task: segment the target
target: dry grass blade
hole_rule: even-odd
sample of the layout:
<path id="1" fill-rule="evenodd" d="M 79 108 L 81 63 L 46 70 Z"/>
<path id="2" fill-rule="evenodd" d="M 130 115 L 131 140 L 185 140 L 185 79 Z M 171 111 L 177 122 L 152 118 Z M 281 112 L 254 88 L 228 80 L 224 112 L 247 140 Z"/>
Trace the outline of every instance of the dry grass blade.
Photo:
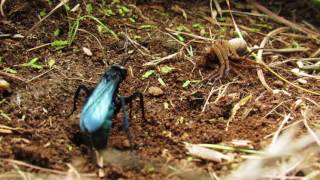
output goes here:
<path id="1" fill-rule="evenodd" d="M 208 103 L 209 103 L 209 101 L 214 92 L 219 91 L 219 87 L 218 89 L 213 88 L 215 87 L 213 86 L 210 91 L 208 96 L 202 109 L 202 112 L 204 112 Z"/>
<path id="2" fill-rule="evenodd" d="M 212 1 L 214 0 L 210 0 L 210 12 L 212 20 L 213 21 L 216 23 L 217 22 L 216 18 L 217 14 L 217 11 L 213 10 L 213 4 L 212 6 L 213 2 Z"/>
<path id="3" fill-rule="evenodd" d="M 213 0 L 214 3 L 217 11 L 219 14 L 221 18 L 222 16 L 222 10 L 218 1 L 219 0 Z"/>
<path id="4" fill-rule="evenodd" d="M 51 169 L 45 168 L 33 165 L 20 161 L 11 159 L 0 159 L 0 161 L 2 161 L 6 163 L 18 166 L 21 166 L 29 168 L 36 170 L 42 171 L 43 172 L 56 174 L 63 175 L 67 175 L 68 173 L 68 171 L 64 172 L 66 171 L 62 171 Z M 81 174 L 81 176 L 86 177 L 95 177 L 97 176 L 93 173 L 87 173 L 85 174 Z"/>
<path id="5" fill-rule="evenodd" d="M 211 98 L 212 94 L 218 91 L 218 94 L 214 102 L 212 103 L 216 103 L 218 102 L 220 98 L 224 96 L 226 92 L 228 87 L 232 84 L 236 83 L 238 82 L 232 81 L 234 82 L 230 82 L 226 84 L 219 86 L 221 87 L 216 88 L 213 86 L 210 91 L 206 100 L 204 104 L 201 112 L 203 113 L 205 111 L 206 107 L 209 103 L 209 101 Z"/>
<path id="6" fill-rule="evenodd" d="M 177 31 L 169 28 L 165 28 L 165 30 L 169 32 L 174 34 L 175 33 L 188 36 L 192 38 L 198 39 L 201 40 L 209 41 L 213 41 L 215 39 L 209 38 L 208 38 L 201 36 L 191 33 Z"/>
<path id="7" fill-rule="evenodd" d="M 93 34 L 92 33 L 87 31 L 83 29 L 80 29 L 79 27 L 78 31 L 86 33 L 92 36 L 97 42 L 102 52 L 105 52 L 103 51 L 104 49 L 102 45 L 101 42 L 98 37 L 97 37 Z"/>
<path id="8" fill-rule="evenodd" d="M 54 67 L 50 69 L 49 70 L 42 73 L 26 81 L 26 83 L 30 83 L 35 80 L 45 75 L 55 69 Z"/>
<path id="9" fill-rule="evenodd" d="M 271 145 L 274 146 L 275 144 L 276 143 L 281 131 L 286 123 L 287 123 L 291 116 L 290 114 L 286 115 L 285 117 L 281 123 L 278 129 L 275 133 L 272 139 L 272 141 Z"/>
<path id="10" fill-rule="evenodd" d="M 188 151 L 189 154 L 193 156 L 195 156 L 202 159 L 209 160 L 217 162 L 222 162 L 222 160 L 231 160 L 231 157 L 228 156 L 224 154 L 214 150 L 199 146 L 200 145 L 185 143 L 185 146 Z"/>
<path id="11" fill-rule="evenodd" d="M 4 125 L 0 125 L 0 129 L 5 129 L 13 131 L 25 130 L 24 129 L 20 128 L 15 128 Z"/>
<path id="12" fill-rule="evenodd" d="M 121 34 L 125 36 L 124 37 L 138 50 L 142 55 L 149 57 L 153 57 L 154 56 L 150 55 L 150 50 L 143 46 L 137 42 L 131 39 L 129 35 L 126 33 L 122 32 Z"/>
<path id="13" fill-rule="evenodd" d="M 14 132 L 12 130 L 8 129 L 4 129 L 0 128 L 0 134 L 11 134 Z"/>
<path id="14" fill-rule="evenodd" d="M 176 57 L 177 55 L 178 57 L 179 52 L 178 52 L 171 54 L 167 56 L 157 59 L 154 60 L 143 64 L 143 66 L 155 66 L 159 64 L 165 62 L 163 61 L 169 60 Z"/>
<path id="15" fill-rule="evenodd" d="M 292 28 L 299 31 L 311 36 L 315 37 L 319 37 L 319 33 L 316 32 L 301 26 L 292 22 L 291 22 L 284 18 L 277 15 L 271 11 L 260 4 L 254 0 L 250 0 L 248 1 L 257 8 L 257 9 L 266 14 L 272 19 L 277 22 L 283 24 Z"/>
<path id="16" fill-rule="evenodd" d="M 234 118 L 237 112 L 240 108 L 240 107 L 244 105 L 251 99 L 252 99 L 252 95 L 251 94 L 243 98 L 237 103 L 234 106 L 231 111 L 231 114 L 227 122 L 226 129 L 224 130 L 228 131 L 229 126 L 231 122 Z"/>
<path id="17" fill-rule="evenodd" d="M 40 26 L 41 23 L 50 16 L 58 9 L 63 6 L 63 5 L 69 1 L 70 0 L 61 0 L 61 2 L 54 8 L 44 17 L 38 22 L 34 25 L 33 26 L 27 33 L 28 36 L 34 29 L 35 29 L 39 26 Z"/>
<path id="18" fill-rule="evenodd" d="M 246 42 L 245 39 L 244 39 L 242 34 L 239 28 L 238 29 L 238 25 L 237 25 L 235 20 L 231 11 L 231 8 L 229 0 L 226 0 L 227 5 L 230 12 L 230 15 L 235 29 L 239 37 L 240 38 L 245 42 Z"/>
<path id="19" fill-rule="evenodd" d="M 269 64 L 267 64 L 271 67 L 280 66 L 278 65 L 284 64 L 290 62 L 298 61 L 305 62 L 305 61 L 312 62 L 319 62 L 320 60 L 320 58 L 289 58 L 291 59 L 283 60 L 284 61 L 273 62 Z"/>
<path id="20" fill-rule="evenodd" d="M 6 0 L 1 0 L 0 5 L 0 12 L 3 17 L 5 17 L 5 14 L 3 10 L 3 7 Z"/>
<path id="21" fill-rule="evenodd" d="M 25 50 L 28 52 L 32 51 L 37 50 L 44 47 L 49 46 L 52 44 L 50 43 L 46 43 L 41 45 Z"/>
<path id="22" fill-rule="evenodd" d="M 130 7 L 134 9 L 137 13 L 141 19 L 142 19 L 148 23 L 149 23 L 153 24 L 154 22 L 149 19 L 148 17 L 144 16 L 142 12 L 137 6 L 133 4 L 129 4 L 128 7 Z"/>
<path id="23" fill-rule="evenodd" d="M 308 93 L 315 95 L 320 96 L 320 92 L 317 92 L 310 90 L 307 89 L 293 83 L 289 81 L 277 73 L 273 70 L 267 65 L 265 63 L 261 63 L 262 66 L 263 64 L 264 68 L 265 68 L 279 79 L 283 81 L 296 88 Z"/>
<path id="24" fill-rule="evenodd" d="M 318 49 L 313 53 L 310 55 L 310 58 L 318 57 L 320 54 L 320 48 Z"/>
<path id="25" fill-rule="evenodd" d="M 26 83 L 27 80 L 21 77 L 16 76 L 2 71 L 0 71 L 0 76 L 6 77 L 10 79 L 16 80 L 21 82 Z"/>
<path id="26" fill-rule="evenodd" d="M 257 53 L 256 60 L 259 63 L 264 63 L 262 57 L 263 52 L 263 48 L 264 48 L 271 37 L 276 35 L 277 34 L 285 31 L 289 29 L 286 27 L 282 27 L 277 29 L 276 29 L 268 33 L 266 37 L 264 37 L 264 38 L 260 44 L 259 48 L 260 48 Z M 264 76 L 262 69 L 258 69 L 257 74 L 259 79 L 262 84 L 267 90 L 272 91 L 272 89 L 267 83 Z"/>
<path id="27" fill-rule="evenodd" d="M 71 165 L 71 164 L 67 164 L 68 168 L 69 166 L 69 171 L 68 169 L 66 180 L 81 180 L 81 176 L 79 172 L 75 169 L 76 168 Z"/>
<path id="28" fill-rule="evenodd" d="M 303 117 L 303 121 L 306 128 L 312 137 L 314 138 L 315 142 L 317 142 L 317 143 L 320 147 L 320 142 L 319 138 L 316 134 L 311 128 L 308 123 L 308 121 L 313 114 L 310 108 L 306 108 L 308 109 L 302 111 L 301 113 Z"/>
<path id="29" fill-rule="evenodd" d="M 234 15 L 245 16 L 250 16 L 263 17 L 267 17 L 267 15 L 263 14 L 248 12 L 239 11 L 235 10 L 223 10 L 220 12 L 225 13 L 233 13 Z"/>
<path id="30" fill-rule="evenodd" d="M 283 53 L 287 53 L 298 52 L 305 52 L 311 49 L 303 47 L 299 47 L 297 48 L 291 48 L 275 49 L 268 49 L 264 48 L 264 51 L 267 52 Z"/>
<path id="31" fill-rule="evenodd" d="M 269 145 L 266 149 L 265 154 L 263 154 L 258 158 L 253 159 L 249 159 L 245 162 L 235 171 L 229 176 L 225 179 L 235 179 L 239 180 L 254 179 L 263 179 L 267 177 L 282 177 L 287 180 L 290 177 L 295 177 L 296 173 L 301 171 L 303 169 L 309 168 L 309 170 L 316 170 L 310 162 L 312 159 L 317 158 L 317 153 L 319 153 L 319 148 L 315 146 L 315 140 L 308 134 L 305 135 L 299 138 L 298 139 L 296 135 L 299 129 L 293 128 L 286 132 L 278 138 L 276 142 Z"/>
<path id="32" fill-rule="evenodd" d="M 274 75 L 279 79 L 283 81 L 296 88 L 308 93 L 320 96 L 320 92 L 316 92 L 311 90 L 309 90 L 293 83 L 289 81 L 277 73 L 264 63 L 262 59 L 262 55 L 263 49 L 266 44 L 270 38 L 271 37 L 288 29 L 287 27 L 283 27 L 274 30 L 269 33 L 268 34 L 263 40 L 260 45 L 257 57 L 256 58 L 258 63 L 263 66 L 263 67 Z M 265 80 L 264 76 L 262 77 L 263 74 L 262 69 L 259 69 L 257 73 L 258 73 L 259 78 L 263 85 L 269 90 L 271 89 L 267 84 Z M 260 73 L 260 77 L 259 75 Z"/>

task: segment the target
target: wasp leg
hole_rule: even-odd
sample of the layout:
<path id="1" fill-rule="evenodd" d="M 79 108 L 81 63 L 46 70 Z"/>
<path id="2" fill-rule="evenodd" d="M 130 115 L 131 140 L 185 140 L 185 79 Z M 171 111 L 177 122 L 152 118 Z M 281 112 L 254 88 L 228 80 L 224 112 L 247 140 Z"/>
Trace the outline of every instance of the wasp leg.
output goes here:
<path id="1" fill-rule="evenodd" d="M 120 99 L 121 104 L 121 108 L 123 112 L 124 116 L 123 122 L 123 126 L 128 138 L 130 146 L 131 152 L 133 149 L 132 141 L 132 137 L 129 127 L 129 120 L 128 113 L 126 109 L 126 104 L 125 97 L 119 97 Z"/>
<path id="2" fill-rule="evenodd" d="M 97 165 L 98 171 L 98 176 L 100 177 L 104 177 L 105 174 L 103 170 L 104 164 L 103 160 L 103 156 L 101 156 L 101 152 L 97 149 L 94 147 L 92 138 L 90 135 L 89 139 L 90 143 L 90 150 L 91 156 L 89 157 L 94 158 L 91 160 L 93 160 L 95 165 Z"/>
<path id="3" fill-rule="evenodd" d="M 76 104 L 77 102 L 77 100 L 80 94 L 80 91 L 83 90 L 86 94 L 87 98 L 86 96 L 87 99 L 91 94 L 93 90 L 91 87 L 90 89 L 83 85 L 79 85 L 79 86 L 76 91 L 74 95 L 73 102 L 73 108 L 70 114 L 67 115 L 67 117 L 70 117 L 73 113 L 73 112 L 77 110 Z"/>
<path id="4" fill-rule="evenodd" d="M 142 118 L 145 122 L 146 118 L 145 120 L 145 115 L 144 102 L 143 95 L 142 93 L 137 91 L 138 92 L 133 93 L 131 96 L 125 97 L 124 96 L 126 104 L 128 104 L 129 102 L 130 106 L 130 111 L 131 113 L 132 102 L 134 99 L 139 98 L 140 102 L 140 106 L 142 117 Z"/>

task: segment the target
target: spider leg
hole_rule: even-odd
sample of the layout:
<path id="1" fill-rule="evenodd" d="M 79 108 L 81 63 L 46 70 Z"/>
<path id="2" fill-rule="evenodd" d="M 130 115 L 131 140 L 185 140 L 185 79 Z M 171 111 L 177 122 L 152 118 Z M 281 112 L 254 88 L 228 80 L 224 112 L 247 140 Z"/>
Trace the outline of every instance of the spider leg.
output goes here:
<path id="1" fill-rule="evenodd" d="M 215 53 L 220 64 L 219 71 L 219 76 L 217 78 L 219 79 L 223 77 L 224 73 L 226 67 L 224 58 L 223 57 L 223 56 L 220 51 L 221 51 L 217 46 L 216 48 L 214 43 L 213 49 Z"/>
<path id="2" fill-rule="evenodd" d="M 93 90 L 92 88 L 87 88 L 87 87 L 83 85 L 79 85 L 74 95 L 73 100 L 73 108 L 70 114 L 67 115 L 67 117 L 70 117 L 77 108 L 76 105 L 78 99 L 81 91 L 82 89 L 86 94 L 86 99 L 90 96 Z"/>
<path id="3" fill-rule="evenodd" d="M 133 150 L 132 139 L 132 135 L 129 128 L 129 120 L 128 113 L 126 109 L 126 104 L 125 97 L 121 96 L 120 96 L 121 108 L 123 112 L 124 115 L 123 124 L 124 131 L 126 132 L 129 142 L 131 151 Z"/>
<path id="4" fill-rule="evenodd" d="M 230 69 L 236 74 L 240 76 L 240 78 L 242 78 L 244 80 L 249 79 L 247 78 L 235 68 Z"/>
<path id="5" fill-rule="evenodd" d="M 125 101 L 127 105 L 129 102 L 130 108 L 130 115 L 131 113 L 132 101 L 137 98 L 139 98 L 140 102 L 140 106 L 142 118 L 145 122 L 146 118 L 145 120 L 145 112 L 144 105 L 143 94 L 140 92 L 138 91 L 129 96 L 125 97 Z"/>
<path id="6" fill-rule="evenodd" d="M 218 71 L 219 73 L 219 69 L 215 69 L 214 71 L 210 73 L 207 77 L 206 77 L 201 81 L 207 81 L 208 80 L 209 81 L 217 77 L 219 75 Z"/>
<path id="7" fill-rule="evenodd" d="M 228 41 L 222 41 L 222 48 L 225 50 L 223 51 L 226 56 L 225 57 L 227 62 L 226 63 L 226 74 L 228 74 L 230 70 L 230 59 L 238 58 L 238 55 L 234 48 L 232 47 Z"/>
<path id="8" fill-rule="evenodd" d="M 231 62 L 232 66 L 239 68 L 259 68 L 259 66 L 250 65 L 240 64 L 233 62 Z"/>

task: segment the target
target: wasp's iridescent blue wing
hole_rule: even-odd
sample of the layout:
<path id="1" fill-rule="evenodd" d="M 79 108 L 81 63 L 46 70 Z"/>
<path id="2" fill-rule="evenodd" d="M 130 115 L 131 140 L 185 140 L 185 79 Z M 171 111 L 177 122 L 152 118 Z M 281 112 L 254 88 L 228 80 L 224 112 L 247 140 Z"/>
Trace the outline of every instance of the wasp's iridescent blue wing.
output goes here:
<path id="1" fill-rule="evenodd" d="M 96 87 L 84 106 L 83 110 L 82 110 L 80 118 L 80 126 L 81 130 L 87 132 L 91 133 L 96 131 L 100 129 L 105 123 L 106 125 L 105 121 L 110 121 L 110 122 L 107 123 L 110 124 L 110 129 L 111 127 L 111 122 L 112 119 L 114 115 L 115 108 L 113 99 L 114 97 L 115 91 L 117 91 L 118 86 L 119 82 L 119 78 L 103 78 Z"/>

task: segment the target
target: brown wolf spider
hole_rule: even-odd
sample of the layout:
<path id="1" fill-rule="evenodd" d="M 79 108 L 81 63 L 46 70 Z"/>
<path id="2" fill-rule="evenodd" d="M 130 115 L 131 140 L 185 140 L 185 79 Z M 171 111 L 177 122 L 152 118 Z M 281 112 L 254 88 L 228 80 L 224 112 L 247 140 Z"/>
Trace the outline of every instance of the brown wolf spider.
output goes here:
<path id="1" fill-rule="evenodd" d="M 251 66 L 254 65 L 260 65 L 260 64 L 252 60 L 250 60 L 245 57 L 240 57 L 237 52 L 237 47 L 229 41 L 225 40 L 217 40 L 205 48 L 200 64 L 203 66 L 207 66 L 210 68 L 214 68 L 214 67 L 217 63 L 219 64 L 219 68 L 217 68 L 206 77 L 203 79 L 209 81 L 213 79 L 220 79 L 224 76 L 228 75 L 230 70 L 234 71 L 234 72 L 242 77 L 244 76 L 238 71 L 236 67 L 256 68 L 258 66 Z M 242 62 L 245 62 L 250 65 L 239 64 Z"/>

